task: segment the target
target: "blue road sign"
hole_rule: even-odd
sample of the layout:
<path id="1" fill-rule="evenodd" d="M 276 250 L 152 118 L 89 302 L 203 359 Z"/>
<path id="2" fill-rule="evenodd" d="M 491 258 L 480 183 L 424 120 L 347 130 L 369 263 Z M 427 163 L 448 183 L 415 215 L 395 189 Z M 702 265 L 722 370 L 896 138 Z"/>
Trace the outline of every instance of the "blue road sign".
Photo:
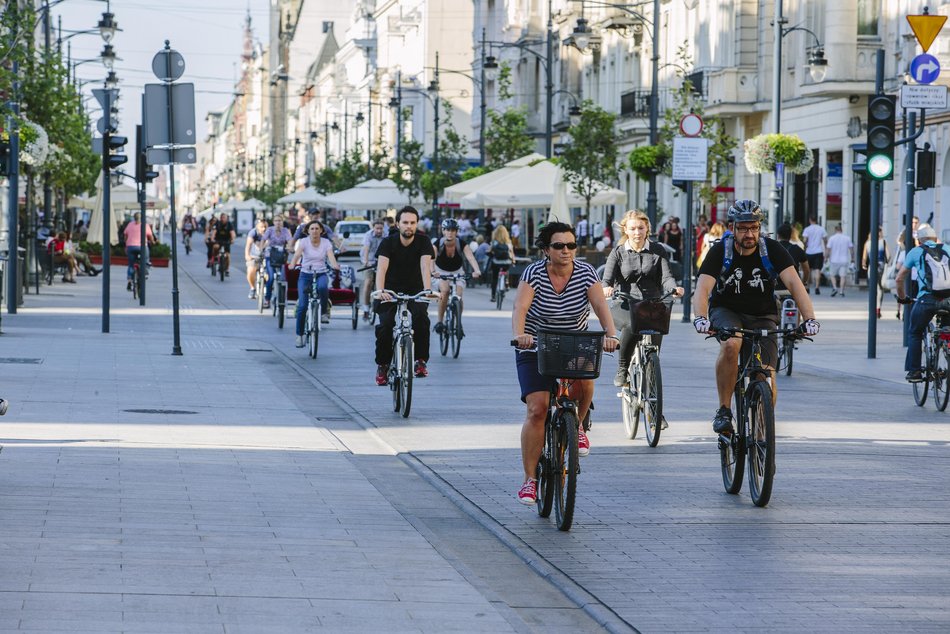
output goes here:
<path id="1" fill-rule="evenodd" d="M 935 81 L 939 77 L 940 71 L 940 64 L 936 57 L 928 54 L 920 54 L 913 59 L 910 66 L 910 72 L 915 81 L 920 84 L 929 84 Z"/>
<path id="2" fill-rule="evenodd" d="M 784 186 L 785 166 L 783 162 L 779 162 L 775 164 L 775 186 L 778 188 L 783 188 Z"/>

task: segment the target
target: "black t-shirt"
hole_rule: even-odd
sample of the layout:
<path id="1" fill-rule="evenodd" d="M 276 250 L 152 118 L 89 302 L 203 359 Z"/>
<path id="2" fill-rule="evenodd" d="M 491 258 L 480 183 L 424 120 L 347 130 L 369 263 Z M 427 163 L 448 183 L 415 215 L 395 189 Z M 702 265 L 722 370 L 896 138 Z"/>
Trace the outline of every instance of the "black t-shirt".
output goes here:
<path id="1" fill-rule="evenodd" d="M 807 256 L 802 248 L 788 241 L 778 241 L 786 250 L 790 256 L 793 262 L 793 266 L 799 267 L 802 263 L 807 262 Z M 776 280 L 776 288 L 779 290 L 787 290 L 784 284 L 781 280 Z"/>
<path id="2" fill-rule="evenodd" d="M 407 247 L 402 244 L 399 234 L 395 232 L 380 242 L 376 257 L 387 257 L 389 261 L 384 288 L 406 294 L 416 294 L 424 289 L 420 262 L 423 256 L 432 256 L 432 245 L 424 234 L 418 233 L 414 236 L 413 240 Z"/>
<path id="3" fill-rule="evenodd" d="M 464 248 L 460 239 L 456 238 L 454 245 L 454 253 L 450 257 L 447 252 L 448 247 L 446 242 L 442 239 L 438 240 L 435 245 L 436 249 L 436 255 L 435 262 L 437 267 L 444 271 L 455 271 L 461 269 L 464 263 L 462 252 Z"/>
<path id="4" fill-rule="evenodd" d="M 726 307 L 741 314 L 757 316 L 774 315 L 777 309 L 774 297 L 775 286 L 764 266 L 757 247 L 754 253 L 744 257 L 736 250 L 729 270 L 721 274 L 724 258 L 724 239 L 711 246 L 698 272 L 710 276 L 718 280 L 710 297 L 710 307 Z M 780 243 L 769 238 L 765 238 L 768 257 L 777 275 L 794 265 L 792 258 Z"/>
<path id="5" fill-rule="evenodd" d="M 222 243 L 231 243 L 231 233 L 233 230 L 233 224 L 229 221 L 225 223 L 218 221 L 213 229 L 214 235 L 214 241 Z"/>

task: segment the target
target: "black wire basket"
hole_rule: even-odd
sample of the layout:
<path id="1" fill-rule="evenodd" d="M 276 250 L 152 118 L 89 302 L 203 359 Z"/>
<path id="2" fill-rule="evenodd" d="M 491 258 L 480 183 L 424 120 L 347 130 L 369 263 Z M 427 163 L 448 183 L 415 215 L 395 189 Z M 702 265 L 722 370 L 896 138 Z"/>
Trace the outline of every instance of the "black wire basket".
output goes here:
<path id="1" fill-rule="evenodd" d="M 636 334 L 668 334 L 671 316 L 672 304 L 656 300 L 643 300 L 630 305 L 630 327 L 632 332 Z"/>
<path id="2" fill-rule="evenodd" d="M 541 375 L 558 378 L 575 379 L 596 379 L 600 373 L 604 331 L 572 331 L 540 330 L 537 337 L 538 370 Z"/>

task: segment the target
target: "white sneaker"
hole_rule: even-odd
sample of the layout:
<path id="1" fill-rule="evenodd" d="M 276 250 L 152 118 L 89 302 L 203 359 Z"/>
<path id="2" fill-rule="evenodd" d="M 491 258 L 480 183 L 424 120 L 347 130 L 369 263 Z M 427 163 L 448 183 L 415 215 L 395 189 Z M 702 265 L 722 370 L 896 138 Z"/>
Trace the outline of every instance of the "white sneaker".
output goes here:
<path id="1" fill-rule="evenodd" d="M 324 324 L 329 324 L 330 322 L 330 315 L 326 313 L 325 313 L 321 315 L 321 323 Z"/>
<path id="2" fill-rule="evenodd" d="M 304 337 L 301 335 L 297 335 L 296 338 L 296 347 L 299 348 L 303 348 L 305 345 L 304 341 Z"/>
<path id="3" fill-rule="evenodd" d="M 249 290 L 248 299 L 252 299 L 250 300 L 256 299 L 256 293 L 254 289 Z"/>

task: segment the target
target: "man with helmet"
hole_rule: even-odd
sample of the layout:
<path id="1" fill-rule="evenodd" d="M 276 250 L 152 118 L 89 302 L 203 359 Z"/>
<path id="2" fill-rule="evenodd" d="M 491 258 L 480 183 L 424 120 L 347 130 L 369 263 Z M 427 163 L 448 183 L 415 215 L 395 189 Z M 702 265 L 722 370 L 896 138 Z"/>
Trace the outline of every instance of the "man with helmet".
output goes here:
<path id="1" fill-rule="evenodd" d="M 729 229 L 720 241 L 710 247 L 699 271 L 694 302 L 695 318 L 693 323 L 696 331 L 703 334 L 723 328 L 776 329 L 779 323 L 779 307 L 774 295 L 777 280 L 781 281 L 796 301 L 803 319 L 802 332 L 815 336 L 819 330 L 812 304 L 792 259 L 780 243 L 761 235 L 761 228 L 766 216 L 754 200 L 738 200 L 728 210 L 727 225 Z M 737 378 L 738 360 L 742 344 L 741 339 L 731 338 L 722 342 L 716 364 L 717 387 L 720 405 L 712 422 L 715 433 L 732 433 L 733 427 L 730 403 Z M 763 342 L 762 364 L 772 370 L 773 402 L 777 396 L 774 376 L 777 354 L 777 337 L 773 336 Z"/>
<path id="2" fill-rule="evenodd" d="M 445 218 L 441 224 L 442 237 L 434 241 L 435 256 L 433 262 L 434 276 L 460 274 L 464 272 L 463 265 L 463 257 L 469 261 L 473 271 L 472 275 L 476 278 L 480 277 L 480 268 L 468 244 L 464 244 L 459 237 L 459 222 L 453 218 Z M 438 319 L 434 329 L 437 333 L 441 333 L 444 326 L 443 321 L 449 295 L 449 280 L 439 280 L 439 288 L 440 298 L 438 308 Z M 458 279 L 456 286 L 457 294 L 461 299 L 465 285 L 464 279 Z"/>

